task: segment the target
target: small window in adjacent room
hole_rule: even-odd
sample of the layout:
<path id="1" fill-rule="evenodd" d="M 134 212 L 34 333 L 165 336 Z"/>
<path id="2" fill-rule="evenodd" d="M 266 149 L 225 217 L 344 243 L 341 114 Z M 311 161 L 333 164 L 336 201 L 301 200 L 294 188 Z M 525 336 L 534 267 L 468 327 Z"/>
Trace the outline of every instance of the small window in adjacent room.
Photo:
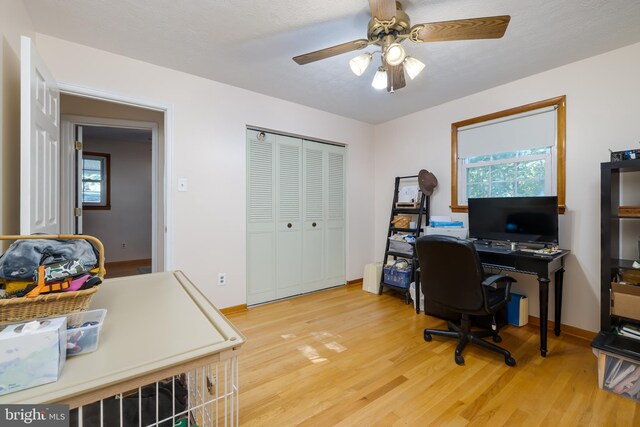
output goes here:
<path id="1" fill-rule="evenodd" d="M 110 154 L 83 152 L 82 185 L 82 197 L 84 209 L 99 209 L 106 210 L 110 209 Z"/>
<path id="2" fill-rule="evenodd" d="M 565 96 L 559 97 L 452 124 L 452 196 L 451 207 L 453 212 L 466 212 L 468 198 L 506 197 L 558 196 L 559 212 L 564 213 L 565 193 Z"/>

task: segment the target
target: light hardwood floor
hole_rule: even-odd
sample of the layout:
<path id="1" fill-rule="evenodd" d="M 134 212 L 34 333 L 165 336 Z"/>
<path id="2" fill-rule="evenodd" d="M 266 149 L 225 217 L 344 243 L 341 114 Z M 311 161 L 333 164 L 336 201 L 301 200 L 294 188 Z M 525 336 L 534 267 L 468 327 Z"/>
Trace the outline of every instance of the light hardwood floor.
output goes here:
<path id="1" fill-rule="evenodd" d="M 106 274 L 106 278 L 114 278 L 138 275 L 147 273 L 143 273 L 146 268 L 150 274 L 151 270 L 151 259 L 144 259 L 140 260 L 123 261 L 110 263 L 105 263 Z"/>
<path id="2" fill-rule="evenodd" d="M 545 359 L 539 356 L 539 335 L 534 327 L 506 327 L 501 330 L 502 345 L 509 349 L 517 360 L 517 367 L 509 368 L 500 356 L 470 345 L 464 352 L 466 366 L 457 366 L 453 360 L 455 341 L 436 337 L 431 343 L 424 342 L 422 332 L 425 327 L 445 327 L 444 321 L 422 314 L 418 314 L 399 297 L 392 294 L 374 295 L 355 287 L 343 287 L 252 308 L 245 312 L 227 316 L 248 338 L 239 358 L 240 382 L 240 424 L 260 426 L 392 426 L 466 425 L 487 426 L 640 426 L 640 408 L 633 402 L 598 389 L 596 360 L 587 341 L 566 335 L 548 337 L 549 356 Z"/>

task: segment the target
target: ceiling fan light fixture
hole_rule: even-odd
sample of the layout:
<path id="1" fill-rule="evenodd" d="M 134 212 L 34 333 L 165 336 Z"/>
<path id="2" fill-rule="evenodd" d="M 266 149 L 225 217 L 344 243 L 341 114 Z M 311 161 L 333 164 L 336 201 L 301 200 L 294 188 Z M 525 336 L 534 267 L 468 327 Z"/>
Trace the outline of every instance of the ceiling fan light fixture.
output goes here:
<path id="1" fill-rule="evenodd" d="M 378 90 L 385 89 L 387 86 L 387 73 L 384 67 L 379 67 L 377 71 L 371 84 L 373 88 L 378 89 Z"/>
<path id="2" fill-rule="evenodd" d="M 357 76 L 361 76 L 364 72 L 370 63 L 372 59 L 372 53 L 367 52 L 353 58 L 349 62 L 350 67 L 353 73 Z"/>
<path id="3" fill-rule="evenodd" d="M 404 61 L 404 69 L 407 73 L 411 80 L 412 80 L 425 68 L 425 64 L 413 57 L 407 56 Z"/>
<path id="4" fill-rule="evenodd" d="M 400 65 L 404 61 L 406 57 L 406 53 L 403 47 L 398 43 L 391 43 L 387 48 L 385 52 L 384 59 L 387 64 L 394 66 Z"/>

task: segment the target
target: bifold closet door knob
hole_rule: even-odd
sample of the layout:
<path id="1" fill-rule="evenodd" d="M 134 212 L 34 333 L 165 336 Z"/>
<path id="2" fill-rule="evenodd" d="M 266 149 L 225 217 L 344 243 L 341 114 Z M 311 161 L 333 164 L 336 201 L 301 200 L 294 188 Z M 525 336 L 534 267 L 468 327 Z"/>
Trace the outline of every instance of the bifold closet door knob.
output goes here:
<path id="1" fill-rule="evenodd" d="M 292 228 L 292 224 L 290 223 L 288 223 L 287 226 L 288 228 Z"/>
<path id="2" fill-rule="evenodd" d="M 312 227 L 316 227 L 317 224 L 314 222 L 312 223 Z"/>

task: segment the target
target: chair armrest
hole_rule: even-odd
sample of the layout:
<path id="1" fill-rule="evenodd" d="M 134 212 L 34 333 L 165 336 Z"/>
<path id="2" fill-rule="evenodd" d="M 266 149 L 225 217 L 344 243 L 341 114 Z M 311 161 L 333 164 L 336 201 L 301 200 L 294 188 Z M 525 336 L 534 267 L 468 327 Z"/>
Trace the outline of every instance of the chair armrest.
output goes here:
<path id="1" fill-rule="evenodd" d="M 510 294 L 511 284 L 518 281 L 510 276 L 499 274 L 488 276 L 482 283 L 482 291 L 484 295 L 485 309 L 489 312 L 495 311 L 495 308 L 500 306 L 510 299 Z M 488 291 L 488 287 L 497 290 L 504 290 L 503 301 L 494 307 L 490 307 L 488 304 L 489 298 Z"/>

